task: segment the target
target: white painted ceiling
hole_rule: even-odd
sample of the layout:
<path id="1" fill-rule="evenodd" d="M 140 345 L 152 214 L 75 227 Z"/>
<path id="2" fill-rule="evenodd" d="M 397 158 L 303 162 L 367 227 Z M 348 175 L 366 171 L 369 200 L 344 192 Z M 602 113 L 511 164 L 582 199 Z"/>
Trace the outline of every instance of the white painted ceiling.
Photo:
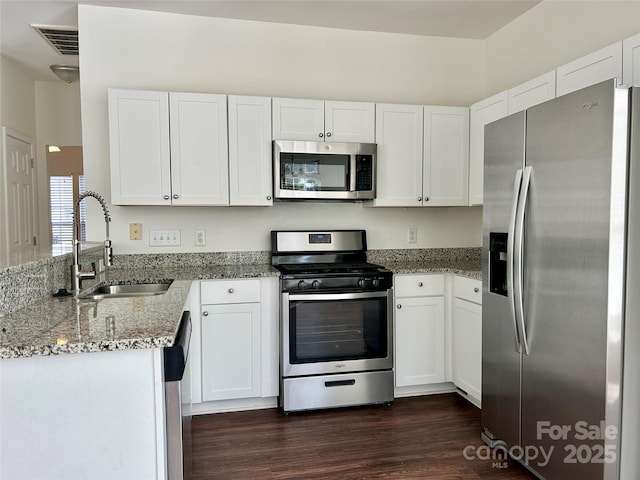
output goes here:
<path id="1" fill-rule="evenodd" d="M 170 0 L 0 0 L 0 52 L 27 72 L 36 80 L 58 80 L 48 67 L 53 64 L 78 65 L 78 56 L 59 56 L 30 25 L 37 24 L 67 26 L 77 26 L 77 7 L 78 3 L 196 15 L 359 30 L 474 39 L 485 39 L 542 0 Z"/>

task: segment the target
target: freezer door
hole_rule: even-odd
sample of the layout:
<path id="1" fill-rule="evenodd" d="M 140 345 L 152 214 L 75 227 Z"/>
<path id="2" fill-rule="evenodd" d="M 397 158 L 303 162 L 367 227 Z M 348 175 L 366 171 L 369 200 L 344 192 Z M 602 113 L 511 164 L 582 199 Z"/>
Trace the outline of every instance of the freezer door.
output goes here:
<path id="1" fill-rule="evenodd" d="M 548 480 L 573 478 L 582 480 L 612 478 L 603 471 L 612 464 L 602 463 L 605 443 L 603 439 L 582 438 L 581 427 L 601 427 L 603 422 L 612 422 L 617 429 L 616 413 L 620 384 L 620 326 L 623 296 L 621 291 L 624 255 L 624 231 L 626 158 L 622 150 L 626 151 L 625 127 L 619 125 L 628 109 L 627 90 L 615 90 L 613 80 L 559 98 L 527 110 L 526 165 L 531 167 L 531 180 L 525 220 L 524 259 L 524 305 L 529 353 L 522 356 L 522 445 L 546 451 L 553 449 L 549 462 L 536 458 L 528 465 Z M 617 129 L 623 138 L 611 136 Z"/>
<path id="2" fill-rule="evenodd" d="M 485 129 L 485 156 L 482 263 L 483 267 L 482 372 L 482 406 L 481 419 L 483 432 L 488 443 L 504 442 L 509 446 L 519 445 L 520 393 L 520 358 L 518 338 L 516 334 L 511 305 L 513 298 L 508 295 L 506 282 L 507 266 L 506 243 L 510 241 L 508 233 L 512 228 L 513 202 L 517 195 L 515 180 L 517 172 L 524 167 L 525 112 L 520 112 L 487 125 Z"/>

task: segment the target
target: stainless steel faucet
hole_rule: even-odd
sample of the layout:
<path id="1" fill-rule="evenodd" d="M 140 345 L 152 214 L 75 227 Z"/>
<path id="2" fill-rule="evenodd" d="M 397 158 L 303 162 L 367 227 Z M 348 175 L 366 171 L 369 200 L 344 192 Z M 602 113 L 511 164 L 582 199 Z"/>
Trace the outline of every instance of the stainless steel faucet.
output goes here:
<path id="1" fill-rule="evenodd" d="M 110 214 L 105 201 L 101 195 L 92 191 L 87 191 L 80 195 L 74 206 L 73 253 L 73 261 L 71 275 L 73 284 L 72 289 L 76 296 L 80 291 L 83 280 L 96 278 L 96 273 L 104 272 L 104 268 L 112 265 L 112 251 L 111 242 L 109 238 L 109 224 L 111 221 Z M 79 220 L 80 214 L 79 210 L 81 201 L 87 197 L 93 197 L 99 202 L 103 210 L 105 222 L 104 258 L 102 264 L 97 267 L 93 263 L 93 270 L 82 271 L 79 262 L 80 246 L 80 242 L 78 238 Z"/>

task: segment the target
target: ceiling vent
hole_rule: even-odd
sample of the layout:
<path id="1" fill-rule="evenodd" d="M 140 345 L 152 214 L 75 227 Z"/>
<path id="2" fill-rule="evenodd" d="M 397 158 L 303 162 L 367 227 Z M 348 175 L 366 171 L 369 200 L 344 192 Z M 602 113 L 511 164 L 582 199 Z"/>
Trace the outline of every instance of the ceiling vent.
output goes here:
<path id="1" fill-rule="evenodd" d="M 78 30 L 76 27 L 43 25 L 36 25 L 32 24 L 31 26 L 37 31 L 58 54 L 63 55 L 79 55 Z"/>

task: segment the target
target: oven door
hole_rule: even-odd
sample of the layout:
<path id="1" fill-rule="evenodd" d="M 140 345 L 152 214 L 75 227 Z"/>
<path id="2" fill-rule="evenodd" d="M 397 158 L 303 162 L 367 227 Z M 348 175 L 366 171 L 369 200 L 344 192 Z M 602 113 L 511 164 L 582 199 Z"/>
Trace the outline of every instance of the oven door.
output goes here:
<path id="1" fill-rule="evenodd" d="M 282 373 L 283 377 L 391 369 L 393 365 L 392 338 L 392 290 L 349 293 L 282 293 Z"/>

